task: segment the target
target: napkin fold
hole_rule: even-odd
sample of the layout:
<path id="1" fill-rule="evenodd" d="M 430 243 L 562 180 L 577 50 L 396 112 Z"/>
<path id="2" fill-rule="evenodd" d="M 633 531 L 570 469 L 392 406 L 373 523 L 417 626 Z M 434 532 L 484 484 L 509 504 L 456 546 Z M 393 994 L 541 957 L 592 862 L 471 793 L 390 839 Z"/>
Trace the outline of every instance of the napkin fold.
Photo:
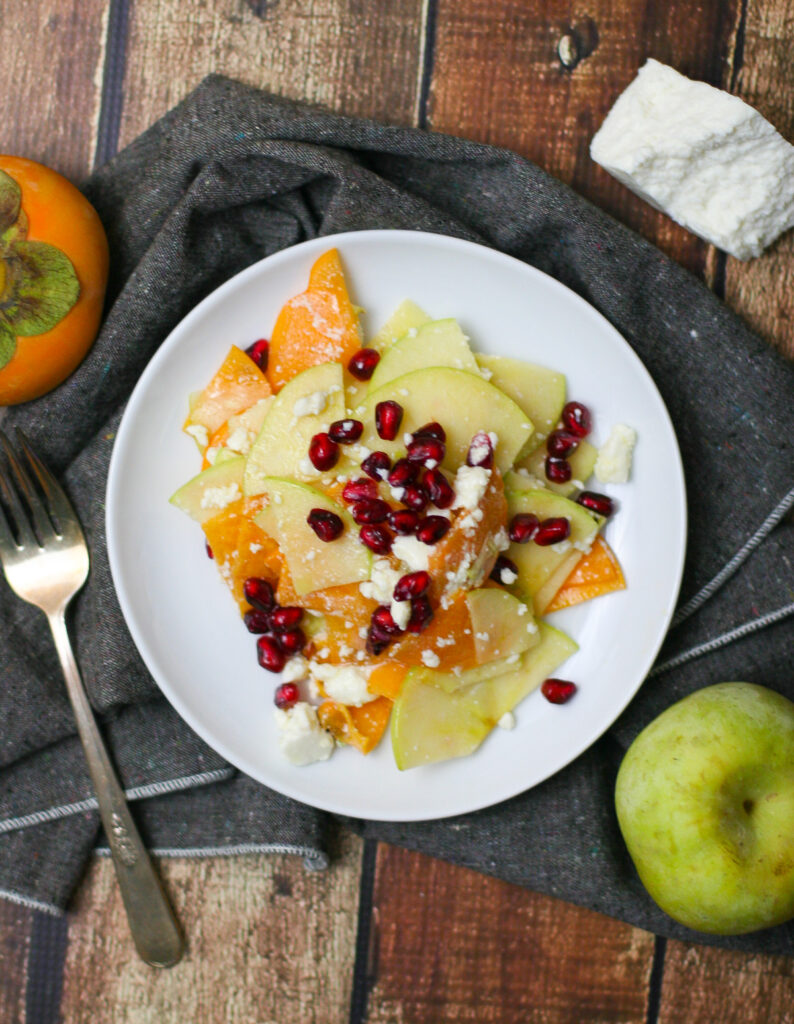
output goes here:
<path id="1" fill-rule="evenodd" d="M 737 678 L 768 685 L 794 699 L 794 597 L 792 590 L 794 475 L 794 379 L 791 368 L 690 274 L 547 174 L 513 153 L 450 137 L 335 115 L 212 76 L 84 185 L 108 231 L 112 257 L 108 312 L 101 334 L 83 365 L 54 393 L 4 413 L 3 428 L 22 427 L 68 488 L 86 529 L 92 554 L 91 578 L 75 605 L 71 628 L 84 678 L 148 845 L 161 853 L 194 856 L 258 850 L 293 851 L 315 868 L 326 863 L 328 829 L 339 826 L 329 816 L 284 798 L 235 771 L 200 740 L 160 696 L 127 632 L 112 586 L 104 539 L 104 492 L 109 459 L 124 404 L 142 370 L 166 335 L 195 304 L 234 273 L 274 252 L 314 236 L 368 228 L 402 228 L 443 233 L 483 243 L 530 263 L 568 285 L 603 313 L 632 345 L 652 375 L 671 413 L 684 458 L 691 524 L 679 623 L 671 630 L 654 671 L 614 727 L 581 757 L 548 781 L 507 802 L 460 818 L 410 824 L 344 821 L 367 836 L 405 845 L 604 912 L 659 934 L 753 951 L 790 952 L 794 927 L 788 925 L 744 937 L 718 938 L 691 932 L 667 918 L 645 894 L 622 843 L 612 805 L 615 774 L 626 746 L 652 718 L 676 699 L 709 683 Z M 0 584 L 0 894 L 58 913 L 66 906 L 98 838 L 98 816 L 54 653 L 42 617 Z"/>

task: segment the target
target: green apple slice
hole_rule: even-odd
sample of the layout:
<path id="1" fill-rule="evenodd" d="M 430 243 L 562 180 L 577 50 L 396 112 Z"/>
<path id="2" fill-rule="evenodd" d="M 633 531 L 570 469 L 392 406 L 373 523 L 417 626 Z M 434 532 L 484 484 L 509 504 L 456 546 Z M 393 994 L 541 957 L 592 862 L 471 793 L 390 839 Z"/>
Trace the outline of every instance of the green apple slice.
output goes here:
<path id="1" fill-rule="evenodd" d="M 532 433 L 532 425 L 522 410 L 502 392 L 478 375 L 454 368 L 432 367 L 413 371 L 395 379 L 368 395 L 366 401 L 356 408 L 356 416 L 366 424 L 361 443 L 372 449 L 384 450 L 395 459 L 404 449 L 403 433 L 413 431 L 430 421 L 439 421 L 447 433 L 445 466 L 453 470 L 464 462 L 472 438 L 479 430 L 494 431 L 498 439 L 495 454 L 495 463 L 501 472 L 508 470 Z M 404 413 L 400 431 L 395 441 L 385 441 L 378 436 L 374 424 L 375 405 L 384 400 L 395 400 L 403 407 Z"/>
<path id="2" fill-rule="evenodd" d="M 287 563 L 294 587 L 299 596 L 323 588 L 368 580 L 371 572 L 372 554 L 359 540 L 357 526 L 347 510 L 319 490 L 292 480 L 265 477 L 261 482 L 261 492 L 270 498 L 267 507 L 256 516 L 255 522 L 270 536 L 276 540 Z M 341 518 L 344 526 L 342 534 L 335 540 L 329 542 L 321 541 L 307 521 L 308 514 L 317 507 L 333 512 Z"/>
<path id="3" fill-rule="evenodd" d="M 407 373 L 428 367 L 447 366 L 475 373 L 479 372 L 477 362 L 469 346 L 468 339 L 454 319 L 444 319 L 430 322 L 410 332 L 399 340 L 384 353 L 374 372 L 369 385 L 368 393 L 373 392 L 390 381 Z"/>
<path id="4" fill-rule="evenodd" d="M 450 692 L 437 679 L 447 674 L 424 669 L 415 669 L 408 673 L 391 715 L 391 736 L 396 765 L 401 770 L 468 755 L 477 749 L 502 716 L 512 710 L 558 668 L 577 649 L 577 645 L 565 634 L 544 623 L 539 623 L 540 641 L 536 647 L 523 653 L 518 664 L 499 674 Z"/>
<path id="5" fill-rule="evenodd" d="M 384 351 L 410 331 L 421 327 L 430 321 L 430 317 L 414 302 L 406 299 L 397 308 L 370 341 L 368 346 L 380 352 Z"/>
<path id="6" fill-rule="evenodd" d="M 345 418 L 345 409 L 343 371 L 341 364 L 330 362 L 315 366 L 303 371 L 281 389 L 269 407 L 260 431 L 249 452 L 244 479 L 244 491 L 247 496 L 262 494 L 264 480 L 269 476 L 311 478 L 313 470 L 308 473 L 301 468 L 305 463 L 311 438 L 334 421 Z M 305 404 L 316 394 L 322 405 L 318 413 L 301 414 L 300 403 Z"/>
<path id="7" fill-rule="evenodd" d="M 567 458 L 572 470 L 572 479 L 565 483 L 556 483 L 547 479 L 545 472 L 545 460 L 548 453 L 545 442 L 536 447 L 528 456 L 520 461 L 519 468 L 524 468 L 541 482 L 543 486 L 558 494 L 567 496 L 577 490 L 592 474 L 598 452 L 596 448 L 587 441 L 581 441 L 578 446 Z"/>
<path id="8" fill-rule="evenodd" d="M 566 396 L 566 380 L 563 374 L 545 367 L 498 355 L 477 354 L 477 362 L 482 368 L 490 372 L 490 381 L 519 405 L 533 423 L 537 432 L 547 435 L 558 423 Z"/>
<path id="9" fill-rule="evenodd" d="M 489 587 L 469 591 L 465 598 L 469 612 L 477 662 L 480 665 L 522 653 L 539 642 L 539 631 L 530 608 L 511 594 L 497 588 Z"/>
<path id="10" fill-rule="evenodd" d="M 228 505 L 243 496 L 242 486 L 246 460 L 242 455 L 224 459 L 195 476 L 176 491 L 169 500 L 171 504 L 185 512 L 199 523 L 203 523 L 217 515 Z"/>

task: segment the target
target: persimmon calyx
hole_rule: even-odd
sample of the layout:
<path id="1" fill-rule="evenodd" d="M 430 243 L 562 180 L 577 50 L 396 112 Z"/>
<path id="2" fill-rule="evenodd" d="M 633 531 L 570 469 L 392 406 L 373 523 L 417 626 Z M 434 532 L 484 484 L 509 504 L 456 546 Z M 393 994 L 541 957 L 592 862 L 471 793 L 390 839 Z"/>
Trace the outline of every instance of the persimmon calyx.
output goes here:
<path id="1" fill-rule="evenodd" d="M 0 298 L 0 368 L 6 365 L 15 354 L 17 337 L 34 336 L 50 330 L 68 314 L 80 296 L 80 285 L 72 262 L 63 251 L 46 242 L 27 240 L 27 219 L 21 205 L 21 187 L 11 176 L 0 170 Z"/>

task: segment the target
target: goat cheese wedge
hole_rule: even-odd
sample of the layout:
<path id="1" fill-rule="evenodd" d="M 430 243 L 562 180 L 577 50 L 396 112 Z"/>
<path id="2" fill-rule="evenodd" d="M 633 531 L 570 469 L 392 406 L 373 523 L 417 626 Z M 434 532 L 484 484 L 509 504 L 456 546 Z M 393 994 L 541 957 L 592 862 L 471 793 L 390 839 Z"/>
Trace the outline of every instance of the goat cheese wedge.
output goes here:
<path id="1" fill-rule="evenodd" d="M 737 97 L 702 82 L 693 81 L 655 60 L 648 60 L 614 105 L 590 145 L 591 158 L 645 200 L 700 237 L 743 261 L 759 255 L 775 238 L 794 225 L 794 148 L 757 111 Z"/>

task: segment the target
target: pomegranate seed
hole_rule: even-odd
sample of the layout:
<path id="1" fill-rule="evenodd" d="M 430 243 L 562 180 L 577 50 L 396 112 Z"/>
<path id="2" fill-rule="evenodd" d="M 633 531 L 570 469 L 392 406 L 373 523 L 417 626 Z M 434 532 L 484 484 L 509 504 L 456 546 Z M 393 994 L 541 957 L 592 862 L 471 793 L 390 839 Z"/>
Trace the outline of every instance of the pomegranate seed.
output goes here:
<path id="1" fill-rule="evenodd" d="M 370 379 L 380 359 L 380 355 L 376 350 L 369 348 L 362 348 L 353 355 L 348 363 L 348 370 L 358 380 L 365 381 Z"/>
<path id="2" fill-rule="evenodd" d="M 269 348 L 269 341 L 265 339 L 258 339 L 245 350 L 246 353 L 259 368 L 264 372 L 268 366 Z"/>
<path id="3" fill-rule="evenodd" d="M 283 710 L 289 709 L 297 703 L 300 697 L 300 692 L 297 685 L 292 682 L 280 684 L 276 689 L 274 697 L 274 702 L 277 707 Z"/>
<path id="4" fill-rule="evenodd" d="M 387 400 L 377 404 L 375 410 L 375 424 L 378 435 L 384 440 L 394 440 L 398 433 L 403 415 L 403 407 L 395 401 Z"/>
<path id="5" fill-rule="evenodd" d="M 376 481 L 382 480 L 381 472 L 385 475 L 391 467 L 391 460 L 387 454 L 381 451 L 374 451 L 361 462 L 361 467 L 366 474 Z"/>
<path id="6" fill-rule="evenodd" d="M 421 542 L 432 546 L 444 537 L 450 527 L 450 520 L 442 516 L 431 515 L 422 519 L 416 529 L 416 536 Z"/>
<path id="7" fill-rule="evenodd" d="M 303 613 L 303 608 L 292 606 L 281 606 L 273 610 L 270 615 L 270 621 L 271 629 L 275 632 L 285 632 L 291 630 L 298 625 L 301 620 Z"/>
<path id="8" fill-rule="evenodd" d="M 357 478 L 346 483 L 342 493 L 342 497 L 345 502 L 350 504 L 356 502 L 366 499 L 378 498 L 378 488 L 377 484 L 373 479 L 367 478 Z"/>
<path id="9" fill-rule="evenodd" d="M 271 610 L 276 604 L 275 597 L 272 585 L 266 579 L 255 577 L 249 577 L 244 581 L 243 590 L 245 599 L 253 606 L 262 610 L 267 611 Z"/>
<path id="10" fill-rule="evenodd" d="M 301 628 L 298 627 L 280 632 L 276 638 L 281 649 L 290 656 L 299 653 L 304 647 L 306 643 L 306 636 Z"/>
<path id="11" fill-rule="evenodd" d="M 435 465 L 439 465 L 443 460 L 445 455 L 445 444 L 437 439 L 432 437 L 423 437 L 410 442 L 407 447 L 407 458 L 410 462 L 421 463 L 433 462 Z"/>
<path id="12" fill-rule="evenodd" d="M 388 529 L 381 525 L 369 524 L 362 526 L 359 535 L 362 542 L 371 550 L 377 554 L 388 554 L 391 550 L 393 538 Z"/>
<path id="13" fill-rule="evenodd" d="M 366 646 L 367 653 L 377 656 L 385 650 L 390 644 L 394 638 L 389 634 L 384 631 L 374 623 L 372 623 L 367 633 Z"/>
<path id="14" fill-rule="evenodd" d="M 384 501 L 378 498 L 372 499 L 365 499 L 353 505 L 352 510 L 353 519 L 359 524 L 367 524 L 380 523 L 386 520 L 391 510 L 389 505 Z"/>
<path id="15" fill-rule="evenodd" d="M 394 600 L 399 601 L 403 601 L 417 598 L 425 594 L 430 584 L 430 575 L 425 571 L 420 570 L 403 576 L 398 580 L 394 588 L 393 595 Z"/>
<path id="16" fill-rule="evenodd" d="M 410 484 L 404 488 L 401 500 L 403 504 L 413 511 L 420 512 L 425 508 L 428 502 L 428 495 L 422 484 Z"/>
<path id="17" fill-rule="evenodd" d="M 539 521 L 537 516 L 531 513 L 519 513 L 514 516 L 510 522 L 508 532 L 510 540 L 515 543 L 524 544 L 530 541 L 534 536 L 539 525 Z"/>
<path id="18" fill-rule="evenodd" d="M 571 531 L 570 520 L 565 517 L 551 517 L 540 522 L 533 539 L 535 543 L 541 546 L 548 546 L 566 540 L 569 536 Z"/>
<path id="19" fill-rule="evenodd" d="M 371 621 L 376 633 L 380 632 L 392 636 L 400 635 L 403 631 L 396 623 L 388 606 L 381 605 L 376 608 L 371 617 Z"/>
<path id="20" fill-rule="evenodd" d="M 405 458 L 400 458 L 394 465 L 388 476 L 388 481 L 391 486 L 396 487 L 404 487 L 414 482 L 419 474 L 420 467 Z"/>
<path id="21" fill-rule="evenodd" d="M 208 541 L 205 540 L 205 550 L 208 558 L 214 559 L 214 554 L 210 545 Z"/>
<path id="22" fill-rule="evenodd" d="M 260 666 L 272 672 L 276 673 L 281 672 L 284 667 L 286 660 L 286 655 L 281 649 L 277 641 L 273 636 L 267 635 L 263 635 L 258 638 L 257 643 L 257 656 Z"/>
<path id="23" fill-rule="evenodd" d="M 437 507 L 443 509 L 450 507 L 455 498 L 454 489 L 440 469 L 435 468 L 425 471 L 422 483 L 428 494 L 430 501 Z"/>
<path id="24" fill-rule="evenodd" d="M 407 631 L 413 633 L 420 633 L 428 626 L 433 617 L 433 610 L 427 597 L 421 596 L 412 600 L 412 608 L 410 617 L 406 627 Z"/>
<path id="25" fill-rule="evenodd" d="M 446 433 L 443 427 L 437 422 L 433 421 L 424 425 L 413 433 L 413 438 L 416 439 L 429 437 L 434 438 L 443 443 L 446 443 Z"/>
<path id="26" fill-rule="evenodd" d="M 490 574 L 490 578 L 502 585 L 507 586 L 511 585 L 518 576 L 518 568 L 514 562 L 502 555 L 499 555 Z M 512 577 L 504 578 L 502 573 L 511 573 Z"/>
<path id="27" fill-rule="evenodd" d="M 467 455 L 466 462 L 467 466 L 479 466 L 483 468 L 491 468 L 493 465 L 493 445 L 491 439 L 486 432 L 480 431 L 472 438 Z"/>
<path id="28" fill-rule="evenodd" d="M 419 517 L 418 513 L 406 508 L 407 509 L 398 509 L 391 511 L 388 517 L 388 522 L 391 527 L 397 534 L 404 535 L 410 535 L 414 532 L 419 522 Z"/>
<path id="29" fill-rule="evenodd" d="M 550 455 L 558 457 L 565 457 L 577 448 L 579 441 L 579 436 L 565 430 L 559 429 L 551 432 L 548 436 L 546 443 L 547 450 Z"/>
<path id="30" fill-rule="evenodd" d="M 608 518 L 614 511 L 614 502 L 609 496 L 594 492 L 588 491 L 582 491 L 575 501 L 591 511 Z"/>
<path id="31" fill-rule="evenodd" d="M 315 468 L 319 471 L 325 471 L 331 469 L 339 459 L 339 446 L 326 432 L 320 432 L 312 437 L 309 448 L 309 458 Z"/>
<path id="32" fill-rule="evenodd" d="M 572 468 L 569 462 L 563 458 L 558 458 L 550 455 L 545 458 L 545 473 L 548 480 L 557 483 L 564 483 L 569 481 L 572 476 Z"/>
<path id="33" fill-rule="evenodd" d="M 335 421 L 330 425 L 328 433 L 332 441 L 338 444 L 349 444 L 353 443 L 359 439 L 363 432 L 363 422 L 353 419 L 340 420 Z"/>
<path id="34" fill-rule="evenodd" d="M 329 510 L 321 508 L 313 508 L 307 517 L 307 522 L 321 541 L 330 542 L 338 538 L 343 531 L 344 525 L 340 516 Z"/>
<path id="35" fill-rule="evenodd" d="M 549 678 L 543 682 L 540 689 L 542 694 L 550 703 L 557 704 L 564 704 L 573 696 L 577 689 L 577 685 L 571 682 L 553 678 Z"/>
<path id="36" fill-rule="evenodd" d="M 573 401 L 568 403 L 563 407 L 561 418 L 565 428 L 577 437 L 581 439 L 589 434 L 592 426 L 592 418 L 589 409 L 581 403 Z"/>
<path id="37" fill-rule="evenodd" d="M 246 627 L 250 633 L 257 634 L 263 634 L 269 632 L 270 628 L 269 614 L 261 609 L 250 609 L 245 612 L 243 617 Z"/>

